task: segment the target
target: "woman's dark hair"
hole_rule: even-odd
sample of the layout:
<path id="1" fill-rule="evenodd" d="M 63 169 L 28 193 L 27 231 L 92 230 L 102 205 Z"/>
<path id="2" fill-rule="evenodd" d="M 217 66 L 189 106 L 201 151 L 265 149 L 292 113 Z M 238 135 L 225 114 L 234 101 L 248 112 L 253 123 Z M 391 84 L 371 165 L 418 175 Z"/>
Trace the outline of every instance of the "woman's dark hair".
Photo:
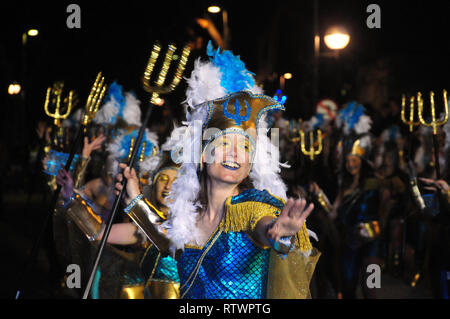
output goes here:
<path id="1" fill-rule="evenodd" d="M 208 207 L 207 183 L 207 176 L 206 165 L 204 165 L 202 169 L 202 170 L 197 171 L 197 175 L 199 180 L 200 185 L 200 189 L 198 195 L 198 200 L 202 208 L 204 209 Z M 239 187 L 239 192 L 241 192 L 248 189 L 254 188 L 254 186 L 252 182 L 251 181 L 249 176 L 248 176 L 239 184 L 238 189 Z"/>

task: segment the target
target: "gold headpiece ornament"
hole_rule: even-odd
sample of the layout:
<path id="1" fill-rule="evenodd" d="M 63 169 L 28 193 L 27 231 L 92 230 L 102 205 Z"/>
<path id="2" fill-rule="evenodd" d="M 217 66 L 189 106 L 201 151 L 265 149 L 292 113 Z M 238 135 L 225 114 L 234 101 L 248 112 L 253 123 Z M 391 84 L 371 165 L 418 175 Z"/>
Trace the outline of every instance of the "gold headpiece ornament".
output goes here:
<path id="1" fill-rule="evenodd" d="M 284 110 L 284 106 L 280 104 L 275 100 L 263 94 L 253 94 L 248 91 L 240 91 L 215 100 L 209 101 L 207 107 L 207 118 L 203 125 L 203 131 L 209 128 L 218 130 L 210 136 L 203 136 L 208 140 L 203 144 L 202 158 L 200 167 L 202 168 L 203 158 L 208 145 L 219 137 L 231 133 L 240 134 L 247 138 L 252 145 L 252 157 L 256 148 L 256 136 L 259 122 L 263 114 L 269 110 L 273 109 Z"/>
<path id="2" fill-rule="evenodd" d="M 366 151 L 365 149 L 360 146 L 360 139 L 358 139 L 353 143 L 351 151 L 351 153 L 349 154 L 361 157 L 363 157 Z"/>
<path id="3" fill-rule="evenodd" d="M 231 127 L 240 128 L 245 131 L 249 129 L 256 129 L 261 118 L 264 113 L 273 109 L 284 110 L 284 106 L 275 100 L 263 94 L 253 94 L 248 91 L 240 91 L 212 101 L 208 101 L 208 117 L 203 126 L 203 129 L 213 127 L 223 130 Z"/>

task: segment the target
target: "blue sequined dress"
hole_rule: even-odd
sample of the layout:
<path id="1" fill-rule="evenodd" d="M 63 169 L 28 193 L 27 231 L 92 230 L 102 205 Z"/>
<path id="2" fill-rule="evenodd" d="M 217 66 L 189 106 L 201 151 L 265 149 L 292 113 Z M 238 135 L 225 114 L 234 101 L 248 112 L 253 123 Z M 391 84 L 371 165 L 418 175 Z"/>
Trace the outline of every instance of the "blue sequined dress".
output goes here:
<path id="1" fill-rule="evenodd" d="M 254 189 L 249 189 L 236 196 L 230 197 L 226 202 L 225 216 L 203 248 L 185 244 L 185 248 L 178 261 L 178 270 L 180 278 L 180 294 L 182 298 L 197 299 L 258 299 L 267 297 L 267 289 L 270 259 L 270 247 L 262 247 L 252 238 L 251 234 L 259 220 L 265 216 L 277 217 L 284 205 L 283 201 L 271 195 L 266 191 L 261 191 Z"/>

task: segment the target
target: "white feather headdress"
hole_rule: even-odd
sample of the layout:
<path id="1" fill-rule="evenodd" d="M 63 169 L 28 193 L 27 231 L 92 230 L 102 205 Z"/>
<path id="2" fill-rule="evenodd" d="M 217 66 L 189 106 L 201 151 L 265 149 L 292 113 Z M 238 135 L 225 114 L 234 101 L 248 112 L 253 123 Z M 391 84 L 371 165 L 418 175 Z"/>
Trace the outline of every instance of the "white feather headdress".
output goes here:
<path id="1" fill-rule="evenodd" d="M 202 125 L 207 122 L 208 112 L 208 101 L 221 98 L 228 94 L 243 90 L 247 90 L 254 94 L 262 94 L 262 89 L 256 85 L 252 74 L 246 70 L 243 62 L 229 51 L 224 51 L 220 54 L 218 50 L 214 53 L 209 43 L 208 51 L 211 61 L 204 62 L 197 59 L 191 77 L 187 79 L 188 87 L 186 94 L 186 127 L 182 133 L 180 144 L 182 148 L 182 163 L 176 180 L 172 185 L 168 203 L 171 218 L 161 226 L 167 230 L 167 235 L 174 245 L 172 249 L 183 249 L 186 243 L 200 244 L 200 234 L 196 227 L 197 216 L 201 205 L 198 201 L 200 186 L 197 173 L 202 151 Z M 259 123 L 254 162 L 249 176 L 255 187 L 260 190 L 266 189 L 272 194 L 286 200 L 286 187 L 279 175 L 281 163 L 279 161 L 279 150 L 270 140 L 267 136 L 267 128 L 264 115 Z"/>
<path id="2" fill-rule="evenodd" d="M 137 154 L 137 158 L 139 171 L 139 176 L 149 172 L 153 172 L 157 167 L 160 161 L 158 142 L 158 136 L 154 133 L 146 129 L 139 149 Z M 107 173 L 114 175 L 118 173 L 118 163 L 125 160 L 128 157 L 133 137 L 136 141 L 138 133 L 138 129 L 131 132 L 122 131 L 107 147 L 108 155 L 108 160 L 115 163 L 109 166 L 112 171 Z M 142 152 L 144 156 L 142 161 L 138 160 L 140 159 Z M 145 141 L 145 149 L 142 147 Z"/>
<path id="3" fill-rule="evenodd" d="M 354 101 L 353 101 L 346 104 L 344 108 L 339 111 L 335 121 L 337 128 L 341 128 L 344 136 L 338 148 L 338 155 L 340 158 L 343 154 L 348 152 L 366 159 L 369 160 L 367 156 L 371 149 L 372 145 L 372 138 L 369 132 L 372 125 L 372 120 L 365 112 L 365 108 L 360 104 Z"/>
<path id="4" fill-rule="evenodd" d="M 128 125 L 141 126 L 141 117 L 140 102 L 132 93 L 128 92 L 123 95 L 122 86 L 113 81 L 108 90 L 108 95 L 105 100 L 106 101 L 96 114 L 93 120 L 95 123 L 103 125 L 112 125 L 116 124 L 119 118 L 123 119 Z"/>

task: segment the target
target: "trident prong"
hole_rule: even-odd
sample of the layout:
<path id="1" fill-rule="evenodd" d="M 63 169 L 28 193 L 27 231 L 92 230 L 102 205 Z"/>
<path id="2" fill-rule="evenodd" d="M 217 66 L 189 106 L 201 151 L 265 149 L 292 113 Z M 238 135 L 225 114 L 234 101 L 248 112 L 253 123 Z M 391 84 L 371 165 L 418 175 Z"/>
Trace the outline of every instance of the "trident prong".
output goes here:
<path id="1" fill-rule="evenodd" d="M 144 161 L 145 157 L 146 142 L 144 141 L 142 144 L 141 155 L 140 153 L 139 162 L 140 162 Z M 128 156 L 128 161 L 131 158 L 135 142 L 135 137 L 132 137 L 130 144 L 130 146 Z M 152 156 L 154 156 L 153 154 Z"/>
<path id="2" fill-rule="evenodd" d="M 145 156 L 146 141 L 145 143 L 145 140 L 142 144 L 142 148 L 139 160 L 141 163 L 144 160 Z"/>
<path id="3" fill-rule="evenodd" d="M 181 80 L 190 52 L 189 46 L 184 47 L 175 72 L 174 77 L 170 84 L 164 86 L 167 74 L 177 47 L 172 44 L 169 45 L 163 63 L 162 67 L 158 75 L 156 82 L 154 86 L 151 85 L 151 77 L 157 60 L 161 51 L 161 47 L 157 42 L 153 47 L 148 63 L 143 76 L 143 87 L 145 91 L 152 93 L 150 101 L 153 104 L 158 105 L 157 100 L 160 94 L 165 94 L 171 92 L 177 87 Z"/>
<path id="4" fill-rule="evenodd" d="M 130 142 L 130 146 L 128 156 L 128 161 L 131 158 L 134 146 L 135 141 L 135 137 L 132 137 Z"/>
<path id="5" fill-rule="evenodd" d="M 409 129 L 412 134 L 414 126 L 416 126 L 420 125 L 420 120 L 415 122 L 414 119 L 414 115 L 415 111 L 414 110 L 415 102 L 415 98 L 414 96 L 410 97 L 409 116 L 409 120 L 407 120 L 405 115 L 406 101 L 406 97 L 403 93 L 402 98 L 402 99 L 401 119 L 403 123 L 409 126 Z"/>
<path id="6" fill-rule="evenodd" d="M 66 98 L 63 99 L 61 98 L 63 90 L 64 84 L 63 82 L 55 82 L 52 87 L 48 87 L 46 94 L 45 105 L 44 103 L 44 108 L 46 115 L 54 119 L 54 125 L 59 128 L 61 127 L 61 120 L 65 119 L 69 116 L 72 109 L 75 104 L 73 100 L 74 92 L 71 90 Z M 60 114 L 61 108 L 61 99 L 66 106 L 66 110 L 64 114 Z M 50 104 L 55 106 L 55 109 L 53 113 L 49 111 L 49 106 Z"/>
<path id="7" fill-rule="evenodd" d="M 85 113 L 81 124 L 86 127 L 95 116 L 99 108 L 101 102 L 103 98 L 107 87 L 104 83 L 104 78 L 101 72 L 99 72 L 93 85 L 90 93 L 87 100 L 85 108 Z"/>
<path id="8" fill-rule="evenodd" d="M 314 131 L 310 131 L 309 133 L 310 141 L 310 147 L 309 151 L 306 150 L 305 139 L 305 135 L 303 130 L 300 130 L 301 150 L 303 154 L 309 156 L 311 160 L 314 160 L 314 157 L 318 155 L 322 152 L 323 147 L 322 140 L 322 132 L 319 128 L 317 131 L 317 141 L 318 147 L 319 148 L 315 149 L 314 135 Z"/>
<path id="9" fill-rule="evenodd" d="M 436 116 L 434 96 L 434 92 L 430 90 L 430 96 L 431 118 L 431 122 L 429 123 L 424 120 L 423 115 L 423 101 L 422 96 L 420 92 L 417 93 L 418 111 L 418 116 L 421 124 L 425 126 L 433 128 L 433 135 L 437 135 L 437 127 L 442 126 L 447 122 L 448 118 L 448 107 L 447 92 L 444 88 L 443 92 L 444 104 L 444 110 L 445 114 L 443 119 L 439 120 L 436 120 Z"/>

